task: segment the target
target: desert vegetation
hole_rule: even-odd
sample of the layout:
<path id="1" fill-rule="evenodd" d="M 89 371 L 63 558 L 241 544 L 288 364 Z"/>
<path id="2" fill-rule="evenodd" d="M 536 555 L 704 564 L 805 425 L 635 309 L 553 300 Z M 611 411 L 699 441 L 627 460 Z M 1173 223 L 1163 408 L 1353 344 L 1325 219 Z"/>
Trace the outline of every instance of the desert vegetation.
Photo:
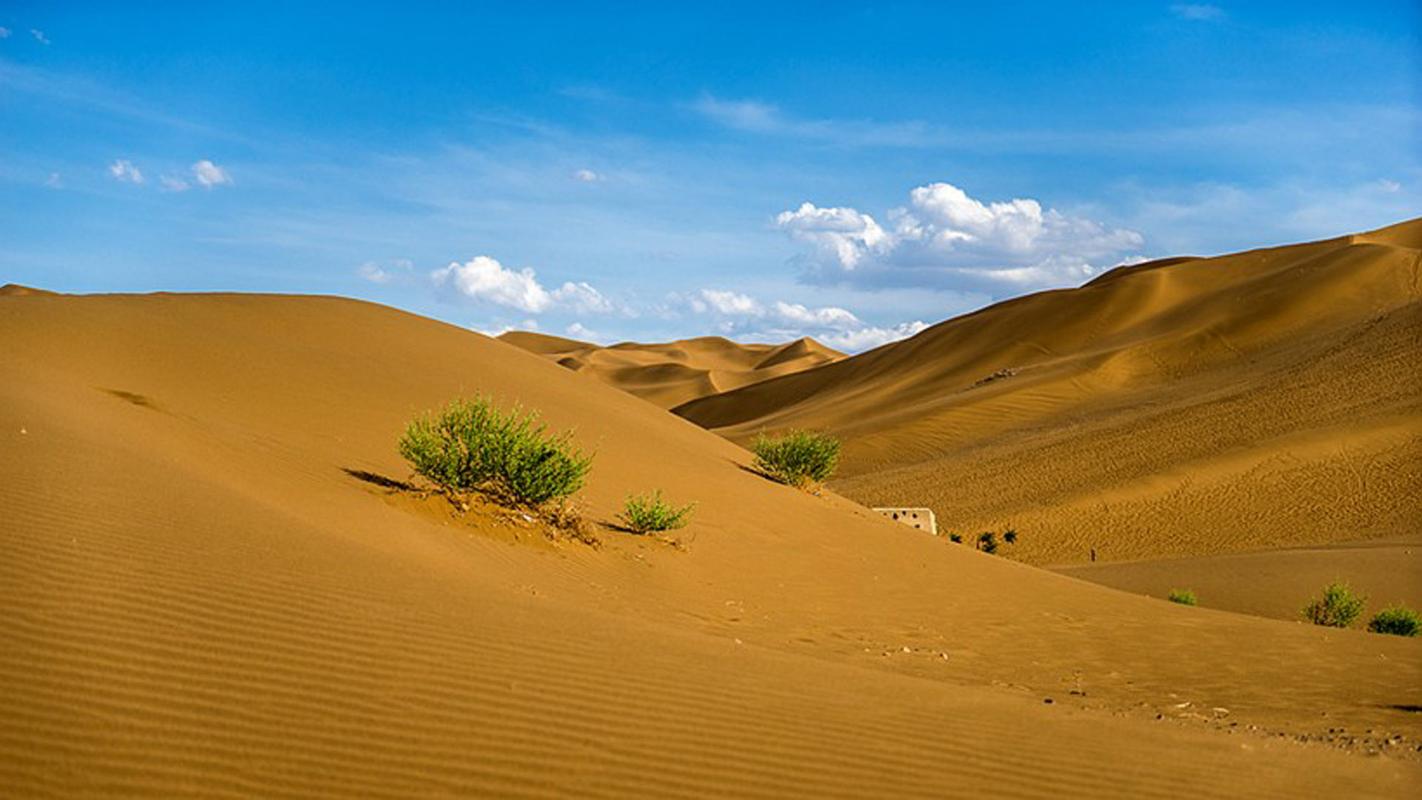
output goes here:
<path id="1" fill-rule="evenodd" d="M 1347 584 L 1336 582 L 1325 587 L 1321 596 L 1307 604 L 1303 609 L 1303 616 L 1315 625 L 1342 628 L 1348 627 L 1361 615 L 1367 599 L 1353 593 Z"/>
<path id="2" fill-rule="evenodd" d="M 593 458 L 573 446 L 570 432 L 550 433 L 535 412 L 514 408 L 503 411 L 489 397 L 454 400 L 438 412 L 421 415 L 409 423 L 398 445 L 400 454 L 411 464 L 415 472 L 452 497 L 470 491 L 483 493 L 505 504 L 537 510 L 570 497 L 582 487 Z"/>
<path id="3" fill-rule="evenodd" d="M 644 495 L 635 495 L 627 498 L 619 518 L 629 530 L 635 533 L 642 534 L 672 530 L 681 528 L 688 524 L 690 516 L 695 507 L 695 503 L 677 506 L 665 500 L 659 489 Z"/>
<path id="4" fill-rule="evenodd" d="M 836 437 L 823 433 L 806 430 L 793 430 L 779 436 L 758 435 L 752 442 L 751 449 L 755 455 L 754 468 L 775 480 L 800 488 L 813 489 L 833 475 L 838 463 L 841 445 Z"/>
<path id="5" fill-rule="evenodd" d="M 1195 606 L 1198 604 L 1197 598 L 1194 592 L 1188 589 L 1173 589 L 1168 593 L 1167 598 L 1170 602 L 1182 605 Z"/>
<path id="6" fill-rule="evenodd" d="M 1409 637 L 1416 637 L 1422 629 L 1422 618 L 1417 611 L 1400 604 L 1378 612 L 1369 622 L 1368 628 L 1369 632 Z"/>

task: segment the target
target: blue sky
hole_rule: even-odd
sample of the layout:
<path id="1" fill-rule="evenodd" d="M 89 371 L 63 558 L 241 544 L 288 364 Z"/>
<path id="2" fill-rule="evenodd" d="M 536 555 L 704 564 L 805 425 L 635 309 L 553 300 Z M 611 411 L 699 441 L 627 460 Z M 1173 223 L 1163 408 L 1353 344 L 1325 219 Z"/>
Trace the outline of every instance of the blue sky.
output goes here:
<path id="1" fill-rule="evenodd" d="M 1060 3 L 993 9 L 984 4 L 844 3 L 508 5 L 479 8 L 453 3 L 262 4 L 0 3 L 0 279 L 65 291 L 259 291 L 339 294 L 375 300 L 488 332 L 518 326 L 606 341 L 720 333 L 751 341 L 812 335 L 844 349 L 864 349 L 1000 298 L 1080 282 L 1116 264 L 1176 254 L 1207 254 L 1338 235 L 1422 215 L 1422 15 L 1416 3 Z"/>

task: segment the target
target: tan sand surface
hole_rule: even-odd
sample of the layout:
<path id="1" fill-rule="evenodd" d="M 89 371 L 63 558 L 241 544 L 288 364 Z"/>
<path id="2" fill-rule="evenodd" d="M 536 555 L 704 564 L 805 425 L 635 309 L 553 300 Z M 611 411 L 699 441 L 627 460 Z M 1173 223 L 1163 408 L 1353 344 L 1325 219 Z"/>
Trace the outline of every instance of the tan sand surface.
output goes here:
<path id="1" fill-rule="evenodd" d="M 1373 540 L 1312 547 L 1286 548 L 1269 551 L 1130 562 L 1101 563 L 1060 567 L 1057 572 L 1122 590 L 1163 598 L 1173 589 L 1194 590 L 1201 606 L 1298 622 L 1304 604 L 1321 594 L 1322 587 L 1339 580 L 1368 599 L 1365 617 L 1398 603 L 1422 610 L 1422 537 L 1414 536 L 1391 540 Z"/>
<path id="2" fill-rule="evenodd" d="M 1015 528 L 1021 537 L 1011 556 L 1038 564 L 1120 560 L 1239 552 L 1416 534 L 1422 521 L 1417 498 L 1422 482 L 1422 288 L 1422 219 L 1366 234 L 1203 259 L 1172 259 L 1116 269 L 1078 289 L 1054 291 L 1013 299 L 932 327 L 915 337 L 830 364 L 686 403 L 675 412 L 742 443 L 758 431 L 811 426 L 840 434 L 847 444 L 836 490 L 868 505 L 925 505 L 935 509 L 941 528 L 967 535 Z"/>
<path id="3" fill-rule="evenodd" d="M 780 345 L 744 344 L 713 336 L 657 344 L 625 343 L 605 346 L 532 332 L 512 331 L 499 336 L 501 340 L 553 360 L 563 366 L 624 390 L 666 409 L 703 397 L 838 360 L 845 356 L 807 337 Z"/>
<path id="4" fill-rule="evenodd" d="M 475 796 L 1406 797 L 1422 786 L 1422 642 L 1173 606 L 950 545 L 883 519 L 831 493 L 819 498 L 768 482 L 746 469 L 747 453 L 695 425 L 505 343 L 380 306 L 331 297 L 163 294 L 142 296 L 0 296 L 0 754 L 0 782 L 7 796 Z M 474 391 L 535 407 L 597 455 L 585 500 L 588 517 L 606 522 L 627 493 L 662 487 L 672 499 L 700 503 L 680 548 L 605 530 L 603 548 L 543 542 L 536 533 L 378 485 L 408 476 L 393 444 L 410 415 Z"/>

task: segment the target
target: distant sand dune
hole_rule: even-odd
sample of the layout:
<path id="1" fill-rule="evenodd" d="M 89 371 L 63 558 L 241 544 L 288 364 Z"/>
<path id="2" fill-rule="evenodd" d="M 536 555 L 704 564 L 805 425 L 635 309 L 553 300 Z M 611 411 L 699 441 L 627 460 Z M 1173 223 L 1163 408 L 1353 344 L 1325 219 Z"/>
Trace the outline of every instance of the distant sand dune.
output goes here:
<path id="1" fill-rule="evenodd" d="M 1422 318 L 1419 261 L 1422 219 L 1367 234 L 1211 258 L 1178 258 L 1119 268 L 1078 289 L 1047 292 L 1007 301 L 937 325 L 910 339 L 816 368 L 684 403 L 675 412 L 739 442 L 766 428 L 813 427 L 837 432 L 847 441 L 838 490 L 869 505 L 921 504 L 933 507 L 944 529 L 968 534 L 1013 526 L 1022 534 L 1013 556 L 1039 563 L 1126 559 L 1219 553 L 1413 534 L 1422 518 L 1416 498 L 1422 480 Z"/>
<path id="2" fill-rule="evenodd" d="M 843 355 L 806 337 L 783 345 L 741 344 L 719 337 L 705 337 L 662 344 L 622 343 L 606 347 L 537 333 L 516 331 L 503 334 L 499 339 L 551 359 L 568 369 L 587 373 L 600 380 L 665 408 L 699 398 L 839 360 Z"/>

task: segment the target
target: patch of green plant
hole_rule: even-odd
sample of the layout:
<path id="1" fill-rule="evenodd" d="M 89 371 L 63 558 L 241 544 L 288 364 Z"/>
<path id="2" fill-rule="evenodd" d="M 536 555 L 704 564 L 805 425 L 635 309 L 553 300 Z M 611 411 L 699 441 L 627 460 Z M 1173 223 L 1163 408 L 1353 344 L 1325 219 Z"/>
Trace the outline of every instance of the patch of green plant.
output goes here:
<path id="1" fill-rule="evenodd" d="M 1305 618 L 1317 625 L 1341 628 L 1349 627 L 1361 614 L 1366 603 L 1366 598 L 1354 594 L 1346 583 L 1335 582 L 1325 588 L 1321 597 L 1311 602 L 1303 608 L 1302 613 Z"/>
<path id="2" fill-rule="evenodd" d="M 998 544 L 995 532 L 984 532 L 979 535 L 978 540 L 978 549 L 989 554 L 995 554 L 998 548 Z"/>
<path id="3" fill-rule="evenodd" d="M 1170 602 L 1190 606 L 1197 606 L 1197 598 L 1195 594 L 1192 590 L 1184 589 L 1171 589 L 1167 598 Z"/>
<path id="4" fill-rule="evenodd" d="M 758 435 L 750 445 L 755 457 L 754 468 L 778 481 L 801 488 L 808 488 L 822 483 L 832 476 L 837 466 L 841 446 L 838 439 L 826 433 L 803 430 L 793 430 L 779 436 Z"/>
<path id="5" fill-rule="evenodd" d="M 949 536 L 950 541 L 954 543 L 962 543 L 962 536 L 957 533 L 950 533 Z"/>
<path id="6" fill-rule="evenodd" d="M 1003 535 L 1003 539 L 1006 544 L 1012 545 L 1016 543 L 1018 535 L 1015 529 L 1007 529 Z"/>
<path id="7" fill-rule="evenodd" d="M 648 494 L 631 496 L 626 499 L 623 512 L 619 516 L 627 528 L 639 534 L 677 529 L 686 525 L 695 506 L 693 503 L 678 507 L 664 500 L 659 489 Z"/>
<path id="8" fill-rule="evenodd" d="M 1383 610 L 1377 613 L 1367 625 L 1370 632 L 1408 637 L 1417 637 L 1422 630 L 1422 616 L 1416 611 L 1402 605 L 1398 605 Z"/>
<path id="9" fill-rule="evenodd" d="M 455 400 L 439 411 L 423 415 L 410 422 L 397 447 L 417 473 L 448 493 L 481 491 L 503 502 L 536 508 L 550 502 L 568 498 L 582 487 L 593 458 L 572 445 L 571 432 L 550 434 L 536 412 L 519 409 L 501 410 L 488 397 Z"/>

